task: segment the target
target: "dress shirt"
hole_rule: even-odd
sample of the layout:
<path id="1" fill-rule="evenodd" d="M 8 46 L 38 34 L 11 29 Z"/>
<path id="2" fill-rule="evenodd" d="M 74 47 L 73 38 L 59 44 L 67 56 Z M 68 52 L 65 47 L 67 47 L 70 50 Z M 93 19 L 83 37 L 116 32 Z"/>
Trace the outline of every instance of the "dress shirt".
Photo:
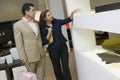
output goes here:
<path id="1" fill-rule="evenodd" d="M 38 30 L 36 25 L 35 24 L 33 20 L 31 21 L 27 20 L 24 16 L 23 18 L 28 24 L 32 29 L 33 31 L 36 35 L 37 37 L 38 33 Z"/>

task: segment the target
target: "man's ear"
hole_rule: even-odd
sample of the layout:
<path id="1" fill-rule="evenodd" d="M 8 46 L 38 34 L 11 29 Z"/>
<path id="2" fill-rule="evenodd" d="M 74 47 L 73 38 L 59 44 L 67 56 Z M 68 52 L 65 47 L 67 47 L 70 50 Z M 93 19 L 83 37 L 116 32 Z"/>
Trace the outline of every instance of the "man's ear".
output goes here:
<path id="1" fill-rule="evenodd" d="M 25 14 L 28 14 L 28 11 L 26 9 Z"/>

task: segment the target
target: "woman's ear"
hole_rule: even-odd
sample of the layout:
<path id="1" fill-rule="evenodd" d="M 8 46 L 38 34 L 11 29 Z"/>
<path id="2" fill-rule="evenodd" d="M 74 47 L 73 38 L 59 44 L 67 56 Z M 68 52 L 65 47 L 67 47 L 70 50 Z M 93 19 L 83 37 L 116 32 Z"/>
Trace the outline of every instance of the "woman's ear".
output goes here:
<path id="1" fill-rule="evenodd" d="M 46 20 L 46 18 L 42 18 L 45 20 Z"/>

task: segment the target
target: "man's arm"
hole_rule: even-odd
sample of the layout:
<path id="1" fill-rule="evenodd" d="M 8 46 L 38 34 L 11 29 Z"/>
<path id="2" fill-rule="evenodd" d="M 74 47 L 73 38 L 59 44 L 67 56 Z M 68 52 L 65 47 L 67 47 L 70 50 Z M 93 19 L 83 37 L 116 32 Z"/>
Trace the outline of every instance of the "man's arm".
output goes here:
<path id="1" fill-rule="evenodd" d="M 23 62 L 24 63 L 28 62 L 27 61 L 27 59 L 24 47 L 23 42 L 23 38 L 22 33 L 19 28 L 19 25 L 18 27 L 15 23 L 13 28 L 14 30 L 14 36 L 16 45 L 20 58 Z"/>

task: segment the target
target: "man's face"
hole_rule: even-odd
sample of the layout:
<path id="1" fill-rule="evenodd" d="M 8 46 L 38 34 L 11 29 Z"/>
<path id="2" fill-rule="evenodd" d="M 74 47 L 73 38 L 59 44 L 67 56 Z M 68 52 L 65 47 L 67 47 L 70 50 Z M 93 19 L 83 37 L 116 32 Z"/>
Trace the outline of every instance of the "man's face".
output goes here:
<path id="1" fill-rule="evenodd" d="M 26 11 L 26 16 L 31 17 L 29 18 L 34 18 L 35 16 L 35 12 L 36 12 L 34 8 L 35 7 L 30 6 L 30 10 L 28 11 Z"/>

